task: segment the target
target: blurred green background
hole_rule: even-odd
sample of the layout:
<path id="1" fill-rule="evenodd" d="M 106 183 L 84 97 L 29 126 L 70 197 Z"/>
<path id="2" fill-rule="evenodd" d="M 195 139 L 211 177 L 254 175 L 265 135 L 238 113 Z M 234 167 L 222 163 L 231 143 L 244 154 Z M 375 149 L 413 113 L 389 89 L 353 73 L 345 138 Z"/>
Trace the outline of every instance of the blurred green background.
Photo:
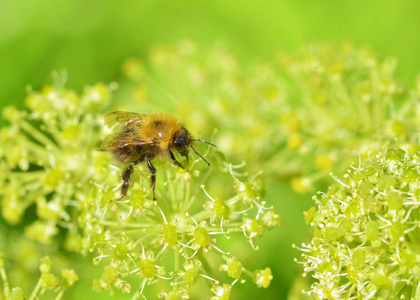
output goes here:
<path id="1" fill-rule="evenodd" d="M 307 42 L 316 41 L 336 41 L 349 40 L 358 45 L 368 45 L 379 55 L 396 57 L 399 62 L 396 77 L 412 87 L 420 64 L 420 17 L 420 1 L 366 1 L 358 0 L 348 1 L 310 0 L 288 1 L 220 1 L 188 1 L 184 0 L 164 1 L 112 0 L 90 1 L 0 0 L 0 109 L 9 104 L 21 105 L 26 94 L 25 87 L 30 84 L 35 90 L 52 81 L 49 74 L 53 70 L 68 69 L 68 88 L 79 90 L 88 84 L 121 80 L 121 63 L 128 57 L 145 55 L 152 45 L 172 44 L 183 38 L 192 38 L 202 47 L 212 46 L 215 42 L 222 41 L 241 59 L 250 61 L 269 58 L 277 48 L 292 52 Z M 311 206 L 311 195 L 298 196 L 287 186 L 280 185 L 268 191 L 268 199 L 282 215 L 283 228 L 269 232 L 259 243 L 261 250 L 255 255 L 258 259 L 253 268 L 271 266 L 275 279 L 267 290 L 256 289 L 252 284 L 245 284 L 246 292 L 232 294 L 232 299 L 240 299 L 246 295 L 251 299 L 262 297 L 269 299 L 285 299 L 297 273 L 293 258 L 299 256 L 298 252 L 291 248 L 292 243 L 300 244 L 305 241 L 308 229 L 303 222 L 302 212 Z M 91 277 L 78 283 L 69 296 L 79 300 L 81 296 L 102 299 L 107 298 L 107 293 L 97 294 L 90 290 Z"/>
<path id="2" fill-rule="evenodd" d="M 190 37 L 205 45 L 210 45 L 221 39 L 228 44 L 237 55 L 252 59 L 269 56 L 276 47 L 292 50 L 308 41 L 339 40 L 349 40 L 361 45 L 369 45 L 379 54 L 398 57 L 399 63 L 398 76 L 410 83 L 416 74 L 420 60 L 420 44 L 418 36 L 420 25 L 420 3 L 416 1 L 364 1 L 360 0 L 348 1 L 311 0 L 290 1 L 253 1 L 188 1 L 184 0 L 166 1 L 113 1 L 109 0 L 95 1 L 64 1 L 26 0 L 20 1 L 2 0 L 0 6 L 0 93 L 1 105 L 19 102 L 24 96 L 27 83 L 37 87 L 50 80 L 49 75 L 51 70 L 66 68 L 69 74 L 68 87 L 80 88 L 86 84 L 118 80 L 121 62 L 128 56 L 144 54 L 151 45 L 172 43 L 181 38 Z"/>

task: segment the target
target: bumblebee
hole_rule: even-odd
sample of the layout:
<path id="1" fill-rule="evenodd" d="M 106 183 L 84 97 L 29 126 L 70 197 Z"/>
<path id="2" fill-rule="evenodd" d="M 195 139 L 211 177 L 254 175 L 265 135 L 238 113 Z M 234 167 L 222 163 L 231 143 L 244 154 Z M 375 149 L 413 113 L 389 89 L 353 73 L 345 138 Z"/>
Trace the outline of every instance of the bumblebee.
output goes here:
<path id="1" fill-rule="evenodd" d="M 122 176 L 123 184 L 121 190 L 121 199 L 127 194 L 134 166 L 145 161 L 151 174 L 150 185 L 153 192 L 153 200 L 156 200 L 155 193 L 156 175 L 157 169 L 152 165 L 152 160 L 157 157 L 167 159 L 171 159 L 175 165 L 182 168 L 187 171 L 176 159 L 173 152 L 176 151 L 188 161 L 189 147 L 204 161 L 210 166 L 209 162 L 193 148 L 192 142 L 198 141 L 203 142 L 215 147 L 217 146 L 201 139 L 193 139 L 189 132 L 182 124 L 176 116 L 165 113 L 140 114 L 131 112 L 115 111 L 105 115 L 104 123 L 106 127 L 115 129 L 116 133 L 106 136 L 98 151 L 111 151 L 117 162 L 128 165 Z"/>

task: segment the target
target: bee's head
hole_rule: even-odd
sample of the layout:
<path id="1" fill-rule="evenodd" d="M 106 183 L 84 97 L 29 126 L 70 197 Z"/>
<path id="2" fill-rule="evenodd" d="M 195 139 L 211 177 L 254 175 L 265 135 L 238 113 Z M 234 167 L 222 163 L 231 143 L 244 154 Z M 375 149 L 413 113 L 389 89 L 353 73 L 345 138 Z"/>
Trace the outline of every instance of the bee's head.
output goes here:
<path id="1" fill-rule="evenodd" d="M 183 156 L 186 156 L 188 153 L 188 148 L 190 143 L 190 139 L 189 134 L 184 132 L 176 136 L 175 137 L 173 141 L 174 148 Z"/>
<path id="2" fill-rule="evenodd" d="M 177 152 L 178 151 L 182 156 L 188 157 L 189 147 L 191 141 L 191 137 L 188 131 L 184 128 L 174 136 L 173 141 L 173 146 Z"/>
<path id="3" fill-rule="evenodd" d="M 188 157 L 189 147 L 191 147 L 196 154 L 201 158 L 209 165 L 210 165 L 208 161 L 201 155 L 198 153 L 192 145 L 191 142 L 198 141 L 206 143 L 214 147 L 218 147 L 217 146 L 211 143 L 205 141 L 201 139 L 192 139 L 189 133 L 185 128 L 179 135 L 175 136 L 174 141 L 173 139 L 173 144 L 175 148 L 181 155 L 186 157 L 188 161 Z"/>

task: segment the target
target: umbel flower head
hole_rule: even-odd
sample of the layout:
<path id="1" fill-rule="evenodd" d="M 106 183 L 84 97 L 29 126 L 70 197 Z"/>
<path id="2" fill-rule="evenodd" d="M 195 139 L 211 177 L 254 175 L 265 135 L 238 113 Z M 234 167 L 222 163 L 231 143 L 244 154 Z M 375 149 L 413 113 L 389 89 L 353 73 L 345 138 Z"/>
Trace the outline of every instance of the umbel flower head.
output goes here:
<path id="1" fill-rule="evenodd" d="M 245 63 L 221 44 L 208 51 L 203 51 L 192 41 L 184 40 L 174 45 L 153 47 L 145 61 L 133 58 L 127 59 L 122 69 L 130 83 L 123 85 L 122 91 L 130 93 L 133 100 L 147 107 L 168 106 L 188 123 L 193 124 L 204 133 L 210 134 L 212 128 L 224 128 L 215 139 L 215 143 L 231 157 L 246 157 L 251 169 L 263 169 L 271 175 L 290 181 L 296 192 L 304 193 L 312 190 L 315 182 L 330 179 L 328 175 L 331 171 L 342 174 L 349 162 L 360 154 L 380 148 L 384 142 L 398 137 L 400 143 L 414 144 L 419 123 L 417 104 L 418 93 L 408 91 L 395 79 L 394 74 L 397 64 L 394 58 L 382 59 L 370 50 L 348 44 L 309 44 L 295 55 L 277 53 L 272 60 Z"/>
<path id="2" fill-rule="evenodd" d="M 369 152 L 378 150 L 388 141 L 397 138 L 400 145 L 410 145 L 414 150 L 418 149 L 418 130 L 419 126 L 418 93 L 407 89 L 396 79 L 394 73 L 397 67 L 397 61 L 393 58 L 382 58 L 369 49 L 354 46 L 348 43 L 341 44 L 310 44 L 297 55 L 278 55 L 279 60 L 287 71 L 287 76 L 292 84 L 289 89 L 292 108 L 289 113 L 289 135 L 287 141 L 288 148 L 303 156 L 297 163 L 302 164 L 305 171 L 291 181 L 293 188 L 300 193 L 310 190 L 313 183 L 328 176 L 332 169 L 337 174 L 342 174 L 347 168 L 349 163 L 358 159 L 361 154 L 364 159 Z"/>
<path id="3" fill-rule="evenodd" d="M 39 270 L 41 274 L 39 279 L 34 289 L 33 290 L 29 299 L 38 299 L 44 295 L 48 291 L 56 292 L 57 294 L 55 299 L 61 299 L 66 289 L 72 286 L 80 279 L 73 269 L 65 269 L 61 270 L 61 281 L 52 271 L 53 260 L 48 256 L 40 259 Z M 2 282 L 2 293 L 0 296 L 4 300 L 3 296 L 8 300 L 22 300 L 27 299 L 22 288 L 18 286 L 10 287 L 9 281 L 5 267 L 4 257 L 4 253 L 0 252 L 0 278 Z"/>
<path id="4" fill-rule="evenodd" d="M 326 193 L 321 193 L 314 199 L 317 205 L 305 213 L 305 221 L 315 229 L 310 244 L 303 244 L 302 262 L 305 268 L 305 273 L 311 274 L 316 279 L 309 294 L 318 299 L 418 299 L 420 295 L 420 267 L 419 263 L 420 221 L 419 209 L 420 205 L 420 152 L 413 153 L 411 148 L 393 148 L 388 146 L 385 150 L 370 154 L 368 159 L 357 166 L 352 166 L 345 175 L 329 188 Z"/>
<path id="5" fill-rule="evenodd" d="M 61 232 L 66 235 L 63 247 L 67 250 L 93 256 L 93 264 L 104 271 L 92 285 L 95 290 L 109 290 L 112 295 L 117 289 L 123 293 L 131 293 L 133 298 L 141 297 L 150 294 L 170 299 L 203 299 L 213 294 L 212 299 L 228 299 L 233 286 L 249 278 L 259 287 L 268 287 L 272 278 L 270 269 L 250 271 L 246 267 L 247 262 L 229 251 L 232 235 L 241 236 L 249 243 L 248 252 L 258 249 L 257 241 L 267 231 L 281 225 L 279 214 L 264 201 L 265 188 L 259 173 L 251 175 L 244 171 L 244 164 L 236 165 L 227 162 L 221 153 L 208 149 L 204 155 L 211 164 L 210 168 L 199 159 L 189 159 L 188 172 L 167 162 L 153 161 L 157 170 L 156 202 L 153 198 L 147 167 L 140 164 L 134 169 L 131 185 L 126 197 L 118 201 L 124 166 L 116 165 L 107 153 L 96 151 L 105 136 L 102 125 L 104 113 L 111 96 L 113 85 L 98 84 L 87 88 L 81 96 L 64 88 L 61 76 L 58 81 L 39 92 L 32 90 L 25 101 L 28 111 L 20 111 L 12 107 L 4 108 L 3 115 L 11 124 L 1 129 L 0 167 L 2 171 L 0 181 L 7 187 L 0 191 L 3 217 L 11 224 L 20 223 L 26 208 L 36 205 L 36 217 L 24 232 L 28 237 L 44 243 L 50 243 Z"/>
<path id="6" fill-rule="evenodd" d="M 21 111 L 12 106 L 6 107 L 3 111 L 1 116 L 11 124 L 0 129 L 0 167 L 1 171 L 0 180 L 4 188 L 0 189 L 1 209 L 3 217 L 9 224 L 16 224 L 20 222 L 26 209 L 35 203 L 37 218 L 26 229 L 26 233 L 29 237 L 44 243 L 50 243 L 52 238 L 57 234 L 59 225 L 67 227 L 72 223 L 68 208 L 77 206 L 75 199 L 76 195 L 90 190 L 95 170 L 94 163 L 101 156 L 93 151 L 99 142 L 100 135 L 98 134 L 101 115 L 97 111 L 106 106 L 111 97 L 111 87 L 99 83 L 93 86 L 87 87 L 81 96 L 63 87 L 66 77 L 63 73 L 56 74 L 54 84 L 45 86 L 41 91 L 30 91 L 24 102 L 29 111 Z"/>
<path id="7" fill-rule="evenodd" d="M 117 289 L 124 293 L 132 293 L 135 298 L 151 294 L 146 291 L 150 285 L 157 285 L 161 297 L 180 299 L 204 299 L 211 292 L 216 294 L 210 299 L 229 299 L 231 289 L 238 282 L 244 282 L 247 277 L 259 287 L 268 287 L 272 277 L 270 270 L 263 272 L 259 270 L 252 272 L 246 268 L 246 262 L 242 262 L 222 244 L 222 240 L 230 240 L 232 235 L 242 235 L 250 244 L 249 251 L 257 250 L 256 239 L 263 236 L 265 231 L 281 226 L 280 216 L 263 201 L 264 189 L 258 174 L 253 176 L 239 173 L 241 166 L 229 164 L 220 159 L 219 154 L 212 151 L 205 156 L 211 163 L 211 168 L 198 166 L 203 162 L 199 159 L 191 161 L 189 174 L 181 168 L 170 165 L 161 165 L 158 172 L 162 174 L 156 188 L 156 201 L 152 201 L 153 197 L 147 176 L 148 172 L 146 168 L 138 170 L 135 181 L 126 198 L 118 201 L 111 201 L 110 192 L 115 198 L 119 191 L 107 183 L 98 182 L 95 194 L 84 199 L 82 203 L 83 211 L 83 250 L 95 253 L 94 263 L 103 266 L 104 270 L 102 277 L 94 282 L 94 289 L 113 291 Z M 208 282 L 214 288 L 208 289 L 199 288 L 199 294 L 192 289 L 198 286 L 208 286 Z M 212 194 L 220 195 L 217 199 Z"/>

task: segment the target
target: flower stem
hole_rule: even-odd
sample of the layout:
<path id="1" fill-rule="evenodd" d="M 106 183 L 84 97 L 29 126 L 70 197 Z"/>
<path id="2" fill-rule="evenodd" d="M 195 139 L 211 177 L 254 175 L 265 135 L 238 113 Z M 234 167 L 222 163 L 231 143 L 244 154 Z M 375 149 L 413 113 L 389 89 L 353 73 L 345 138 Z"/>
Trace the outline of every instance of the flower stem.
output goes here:
<path id="1" fill-rule="evenodd" d="M 42 283 L 42 278 L 40 277 L 29 299 L 30 300 L 38 299 L 37 295 L 41 287 Z"/>

